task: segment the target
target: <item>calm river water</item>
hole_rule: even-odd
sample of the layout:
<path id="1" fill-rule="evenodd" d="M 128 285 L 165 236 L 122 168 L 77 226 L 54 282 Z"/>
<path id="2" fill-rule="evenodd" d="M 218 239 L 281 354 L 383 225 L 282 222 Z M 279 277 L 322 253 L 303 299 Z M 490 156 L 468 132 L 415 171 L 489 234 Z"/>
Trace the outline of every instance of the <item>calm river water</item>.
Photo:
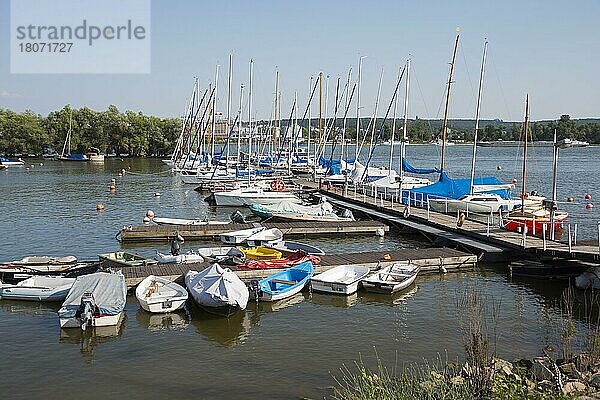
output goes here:
<path id="1" fill-rule="evenodd" d="M 476 271 L 422 276 L 410 291 L 393 297 L 359 294 L 347 298 L 305 293 L 279 305 L 250 304 L 247 310 L 228 319 L 211 317 L 190 303 L 185 311 L 168 317 L 143 313 L 133 295 L 128 298 L 125 319 L 120 327 L 86 337 L 58 328 L 57 306 L 0 300 L 0 368 L 4 376 L 0 383 L 0 397 L 31 399 L 94 398 L 204 398 L 221 399 L 244 398 L 286 399 L 327 397 L 342 364 L 350 364 L 361 355 L 367 363 L 373 363 L 374 347 L 386 363 L 418 361 L 445 352 L 451 357 L 462 356 L 461 309 L 457 304 L 465 291 L 476 287 L 489 302 L 499 305 L 497 354 L 508 359 L 538 355 L 545 344 L 559 340 L 560 307 L 558 303 L 566 282 L 510 279 L 501 266 L 480 266 Z M 113 159 L 100 165 L 28 160 L 27 168 L 13 168 L 0 172 L 0 222 L 3 239 L 0 243 L 0 260 L 12 260 L 28 255 L 75 255 L 82 259 L 95 259 L 98 253 L 117 250 L 120 246 L 114 236 L 123 225 L 139 224 L 148 208 L 163 216 L 224 218 L 233 211 L 208 208 L 199 194 L 170 175 L 158 159 Z M 598 210 L 586 211 L 582 202 L 585 192 L 600 200 L 600 188 L 596 182 L 600 156 L 600 147 L 565 149 L 560 153 L 558 198 L 575 197 L 575 204 L 564 206 L 579 226 L 579 238 L 597 239 Z M 374 237 L 326 238 L 310 241 L 330 252 L 342 252 L 427 246 L 413 238 L 392 232 L 383 239 Z M 520 177 L 521 166 L 517 148 L 480 148 L 477 175 L 495 175 L 504 181 Z M 528 177 L 528 188 L 551 194 L 551 148 L 534 149 Z M 449 173 L 455 177 L 469 175 L 471 147 L 450 145 L 447 156 Z M 407 153 L 415 167 L 437 166 L 440 149 L 435 146 L 409 146 Z M 168 243 L 132 248 L 149 256 L 155 249 L 168 251 Z M 382 164 L 389 148 L 381 146 L 375 160 Z M 107 188 L 112 178 L 117 180 L 117 194 L 110 195 Z M 107 207 L 102 214 L 94 209 L 99 202 Z M 586 333 L 586 325 L 578 321 L 579 332 Z M 122 177 L 116 175 L 123 169 L 133 172 Z M 184 249 L 197 245 L 185 242 Z"/>

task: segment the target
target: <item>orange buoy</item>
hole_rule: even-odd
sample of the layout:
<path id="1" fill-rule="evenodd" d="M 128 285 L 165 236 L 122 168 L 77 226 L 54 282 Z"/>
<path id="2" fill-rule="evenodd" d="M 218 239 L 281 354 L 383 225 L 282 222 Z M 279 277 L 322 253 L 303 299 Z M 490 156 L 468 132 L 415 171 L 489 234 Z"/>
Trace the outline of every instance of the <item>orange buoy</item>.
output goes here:
<path id="1" fill-rule="evenodd" d="M 105 206 L 101 203 L 99 203 L 98 205 L 97 203 L 96 210 L 100 212 L 105 210 Z"/>
<path id="2" fill-rule="evenodd" d="M 574 200 L 574 198 L 569 196 L 568 198 L 567 196 L 567 202 L 572 203 Z"/>

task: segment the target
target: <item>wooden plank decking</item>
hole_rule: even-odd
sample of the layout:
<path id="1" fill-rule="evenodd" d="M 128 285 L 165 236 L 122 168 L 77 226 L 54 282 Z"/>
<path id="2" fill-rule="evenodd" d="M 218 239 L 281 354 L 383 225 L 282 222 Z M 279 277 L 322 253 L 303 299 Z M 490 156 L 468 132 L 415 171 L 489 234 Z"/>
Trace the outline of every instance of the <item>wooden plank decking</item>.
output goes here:
<path id="1" fill-rule="evenodd" d="M 159 225 L 144 225 L 125 227 L 120 232 L 121 241 L 126 242 L 169 241 L 178 234 L 188 240 L 210 240 L 216 238 L 222 233 L 246 229 L 262 225 L 268 228 L 278 228 L 287 236 L 299 236 L 341 234 L 374 234 L 379 228 L 389 232 L 389 226 L 379 221 L 344 221 L 339 223 L 323 222 L 272 222 L 245 224 L 201 225 L 196 225 L 180 227 Z"/>
<path id="2" fill-rule="evenodd" d="M 386 252 L 366 252 L 347 254 L 334 254 L 322 256 L 320 265 L 315 268 L 317 274 L 339 265 L 365 265 L 374 270 L 379 265 L 383 267 L 395 262 L 410 261 L 420 266 L 422 273 L 435 272 L 439 271 L 442 266 L 448 270 L 472 268 L 477 263 L 477 256 L 449 248 L 427 248 L 423 249 L 403 249 Z M 193 263 L 191 264 L 164 264 L 134 267 L 125 267 L 121 269 L 125 276 L 128 287 L 132 287 L 136 285 L 147 276 L 152 274 L 181 282 L 184 274 L 190 270 L 201 270 L 207 267 L 210 263 Z M 261 279 L 267 276 L 280 271 L 280 269 L 271 269 L 267 270 L 235 270 L 236 274 L 243 280 L 248 282 L 253 279 Z M 384 255 L 389 255 L 389 260 L 383 259 Z"/>

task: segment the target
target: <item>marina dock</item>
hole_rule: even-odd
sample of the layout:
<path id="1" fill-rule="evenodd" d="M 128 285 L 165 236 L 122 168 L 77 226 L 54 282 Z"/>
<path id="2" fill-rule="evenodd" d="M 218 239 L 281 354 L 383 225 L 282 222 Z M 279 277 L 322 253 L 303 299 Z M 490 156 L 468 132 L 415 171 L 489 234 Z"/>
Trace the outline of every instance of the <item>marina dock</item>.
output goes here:
<path id="1" fill-rule="evenodd" d="M 421 267 L 421 273 L 428 273 L 473 268 L 477 262 L 477 256 L 458 250 L 441 247 L 437 248 L 411 249 L 403 249 L 384 252 L 366 252 L 346 254 L 329 254 L 321 257 L 321 264 L 315 267 L 315 273 L 319 273 L 340 265 L 365 265 L 372 269 L 387 266 L 395 262 L 406 262 L 410 261 Z M 172 280 L 181 282 L 185 273 L 190 270 L 202 270 L 211 264 L 204 261 L 204 263 L 176 264 L 165 264 L 134 267 L 123 267 L 122 271 L 126 279 L 127 286 L 131 288 L 136 285 L 147 276 L 151 274 Z M 282 270 L 280 269 L 241 270 L 228 266 L 243 280 L 247 282 L 254 279 L 261 279 Z"/>
<path id="2" fill-rule="evenodd" d="M 240 224 L 236 223 L 217 225 L 168 226 L 164 225 L 145 225 L 124 227 L 119 233 L 121 242 L 167 242 L 177 235 L 181 236 L 186 240 L 213 240 L 223 233 L 263 226 L 267 228 L 278 228 L 287 236 L 299 236 L 359 234 L 369 235 L 374 234 L 379 230 L 389 231 L 389 226 L 379 221 L 345 221 L 334 224 L 329 222 L 269 222 Z"/>
<path id="3" fill-rule="evenodd" d="M 355 191 L 353 186 L 349 186 L 345 194 L 343 188 L 332 188 L 320 187 L 317 183 L 309 182 L 304 185 L 315 189 L 330 202 L 340 207 L 364 214 L 389 224 L 411 229 L 418 232 L 435 244 L 449 245 L 475 252 L 480 255 L 480 259 L 486 261 L 510 261 L 528 255 L 542 259 L 549 258 L 575 259 L 587 262 L 600 262 L 600 245 L 588 241 L 577 243 L 576 237 L 566 241 L 552 240 L 543 237 L 527 235 L 501 228 L 498 223 L 498 215 L 493 215 L 485 222 L 469 218 L 465 219 L 459 227 L 457 223 L 457 216 L 436 212 L 426 208 L 410 207 L 401 203 L 397 197 L 375 192 L 370 193 L 368 188 L 359 188 Z M 565 229 L 563 234 L 572 234 Z"/>

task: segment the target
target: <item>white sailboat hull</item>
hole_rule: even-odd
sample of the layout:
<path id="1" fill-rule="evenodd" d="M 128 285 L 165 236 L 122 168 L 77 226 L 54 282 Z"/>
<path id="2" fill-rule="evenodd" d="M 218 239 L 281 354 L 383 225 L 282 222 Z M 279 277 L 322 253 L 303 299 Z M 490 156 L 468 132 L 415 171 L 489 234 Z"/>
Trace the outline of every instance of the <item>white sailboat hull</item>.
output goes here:
<path id="1" fill-rule="evenodd" d="M 242 190 L 235 190 L 231 191 L 218 191 L 214 193 L 215 202 L 217 206 L 235 206 L 240 207 L 245 206 L 249 206 L 253 204 L 259 204 L 263 205 L 286 201 L 296 203 L 301 203 L 300 199 L 292 193 L 284 192 L 265 192 L 259 191 L 245 192 Z"/>

